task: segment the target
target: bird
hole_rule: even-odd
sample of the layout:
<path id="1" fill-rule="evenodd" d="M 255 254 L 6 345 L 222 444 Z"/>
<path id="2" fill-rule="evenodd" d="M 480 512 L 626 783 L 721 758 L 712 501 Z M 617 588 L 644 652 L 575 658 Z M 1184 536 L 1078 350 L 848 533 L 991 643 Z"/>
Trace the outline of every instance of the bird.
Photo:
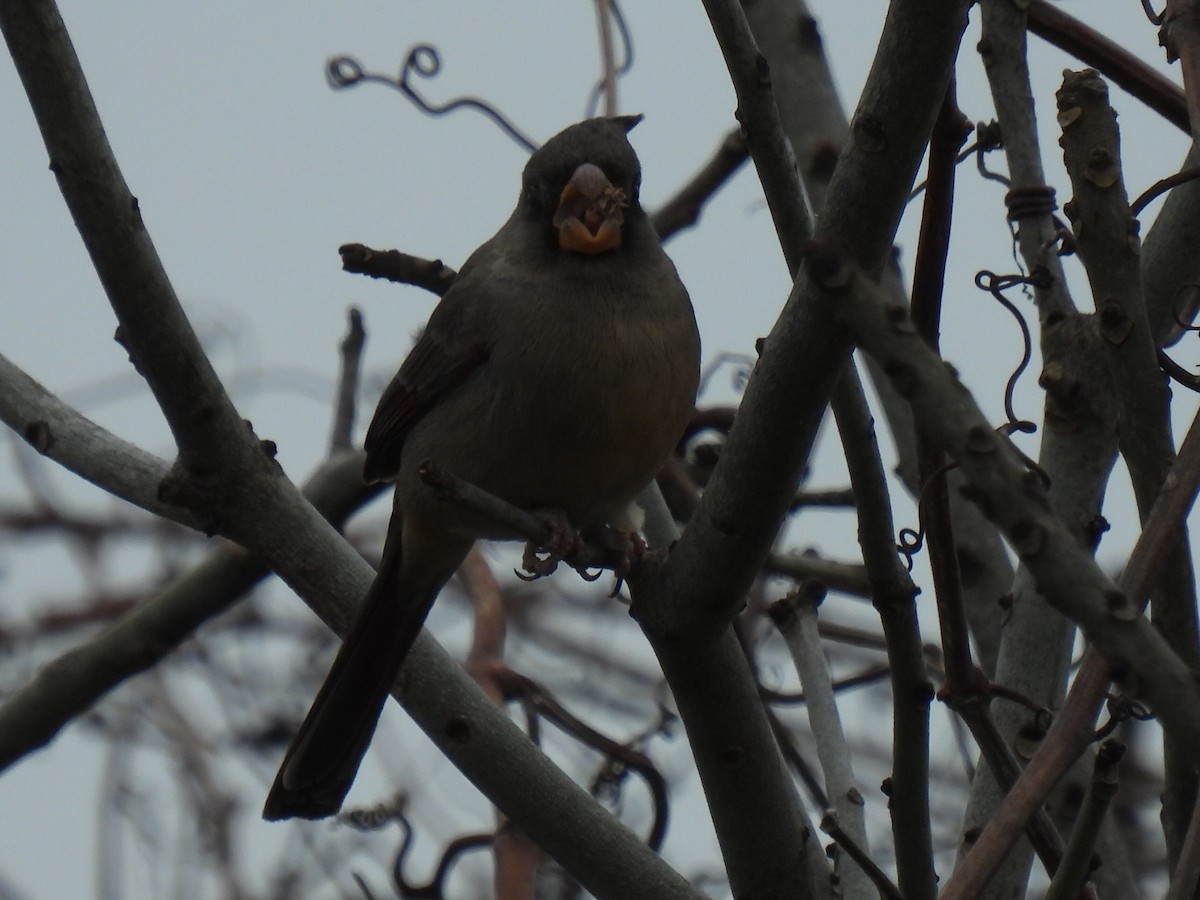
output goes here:
<path id="1" fill-rule="evenodd" d="M 609 529 L 634 535 L 642 522 L 634 499 L 651 482 L 677 444 L 694 408 L 699 379 L 700 339 L 690 298 L 639 201 L 641 166 L 627 135 L 641 115 L 591 118 L 567 127 L 533 152 L 523 170 L 517 207 L 495 234 L 470 255 L 381 397 L 365 438 L 364 480 L 395 482 L 393 509 L 375 581 L 306 718 L 289 747 L 265 803 L 264 819 L 321 818 L 338 812 L 360 766 L 389 693 L 436 597 L 478 539 L 516 539 L 501 523 L 446 502 L 420 476 L 427 462 L 521 509 L 562 517 L 584 538 Z"/>

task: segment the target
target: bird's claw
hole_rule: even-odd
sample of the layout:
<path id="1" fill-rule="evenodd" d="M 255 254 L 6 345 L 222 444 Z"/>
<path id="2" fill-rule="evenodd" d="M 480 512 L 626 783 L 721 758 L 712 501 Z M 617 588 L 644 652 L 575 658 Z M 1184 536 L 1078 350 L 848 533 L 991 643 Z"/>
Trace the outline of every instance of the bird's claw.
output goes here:
<path id="1" fill-rule="evenodd" d="M 551 574 L 557 570 L 558 564 L 579 550 L 584 543 L 580 535 L 571 525 L 562 511 L 550 509 L 535 512 L 546 526 L 543 540 L 526 543 L 522 559 L 523 572 L 515 572 L 523 581 L 532 581 Z M 611 596 L 616 596 L 633 569 L 646 556 L 647 544 L 638 532 L 609 528 L 602 534 L 616 580 Z M 601 576 L 603 569 L 593 569 L 585 565 L 573 565 L 574 570 L 586 581 L 594 582 Z"/>
<path id="2" fill-rule="evenodd" d="M 614 557 L 613 571 L 619 582 L 624 581 L 631 572 L 633 568 L 641 562 L 645 556 L 648 548 L 640 533 L 633 531 L 625 531 L 615 529 L 611 531 L 611 547 Z"/>
<path id="3" fill-rule="evenodd" d="M 578 532 L 572 527 L 565 514 L 560 510 L 549 509 L 536 511 L 536 515 L 542 520 L 545 526 L 544 537 L 540 542 L 528 542 L 525 547 L 521 564 L 528 574 L 517 573 L 523 580 L 530 581 L 552 574 L 557 569 L 559 562 L 573 553 L 582 545 L 582 540 Z"/>
<path id="4" fill-rule="evenodd" d="M 607 543 L 613 559 L 612 569 L 615 576 L 615 583 L 609 597 L 616 597 L 635 566 L 641 562 L 647 551 L 647 545 L 639 532 L 610 529 Z"/>

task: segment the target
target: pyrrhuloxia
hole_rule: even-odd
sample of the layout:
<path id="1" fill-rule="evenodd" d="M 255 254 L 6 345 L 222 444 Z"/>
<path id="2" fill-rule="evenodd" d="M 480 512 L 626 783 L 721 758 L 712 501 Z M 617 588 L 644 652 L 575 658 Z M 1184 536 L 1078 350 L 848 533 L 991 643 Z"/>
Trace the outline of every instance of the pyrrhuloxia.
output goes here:
<path id="1" fill-rule="evenodd" d="M 263 811 L 266 818 L 324 817 L 337 811 L 348 791 L 400 668 L 438 592 L 455 571 L 477 537 L 514 538 L 494 522 L 446 504 L 423 483 L 417 470 L 428 460 L 518 507 L 560 510 L 583 534 L 602 528 L 637 529 L 635 497 L 653 478 L 680 437 L 694 402 L 698 381 L 699 339 L 689 298 L 639 203 L 640 165 L 625 135 L 641 117 L 584 120 L 560 133 L 533 154 L 525 168 L 517 208 L 500 230 L 468 259 L 383 396 L 366 436 L 366 480 L 396 479 L 394 509 L 378 574 L 356 622 L 282 764 Z"/>

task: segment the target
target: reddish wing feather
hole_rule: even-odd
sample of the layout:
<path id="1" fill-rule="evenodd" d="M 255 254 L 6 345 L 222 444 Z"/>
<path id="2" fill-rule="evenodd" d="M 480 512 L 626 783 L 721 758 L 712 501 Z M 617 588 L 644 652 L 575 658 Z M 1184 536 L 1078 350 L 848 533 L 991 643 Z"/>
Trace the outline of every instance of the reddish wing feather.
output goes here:
<path id="1" fill-rule="evenodd" d="M 487 347 L 483 340 L 468 344 L 452 358 L 441 343 L 430 336 L 428 331 L 419 340 L 397 374 L 382 395 L 364 442 L 367 457 L 364 466 L 364 479 L 369 482 L 389 479 L 397 471 L 404 441 L 415 424 L 447 392 L 453 389 L 487 358 Z"/>

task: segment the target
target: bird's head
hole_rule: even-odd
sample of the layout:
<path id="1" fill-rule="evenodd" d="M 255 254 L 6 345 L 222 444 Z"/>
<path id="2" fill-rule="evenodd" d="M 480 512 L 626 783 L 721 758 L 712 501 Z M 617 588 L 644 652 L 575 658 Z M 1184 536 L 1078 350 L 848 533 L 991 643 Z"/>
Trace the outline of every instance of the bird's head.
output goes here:
<path id="1" fill-rule="evenodd" d="M 627 220 L 644 216 L 639 206 L 640 164 L 625 134 L 641 120 L 641 115 L 590 119 L 572 126 L 552 138 L 532 155 L 524 170 L 521 204 L 528 216 L 552 229 L 559 250 L 590 255 L 600 254 L 621 247 Z"/>

